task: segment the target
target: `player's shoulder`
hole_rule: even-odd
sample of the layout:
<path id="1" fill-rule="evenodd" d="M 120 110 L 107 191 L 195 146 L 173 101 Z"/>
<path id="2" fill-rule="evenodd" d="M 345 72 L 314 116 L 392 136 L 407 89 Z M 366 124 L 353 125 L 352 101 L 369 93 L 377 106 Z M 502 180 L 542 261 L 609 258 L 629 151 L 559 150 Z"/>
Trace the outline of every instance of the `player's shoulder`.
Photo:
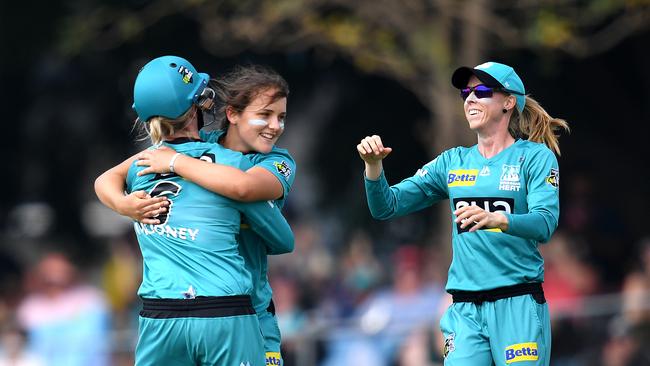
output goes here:
<path id="1" fill-rule="evenodd" d="M 440 164 L 449 165 L 451 162 L 459 160 L 464 160 L 466 156 L 470 153 L 472 147 L 458 146 L 445 150 L 427 164 Z"/>
<path id="2" fill-rule="evenodd" d="M 226 132 L 226 130 L 222 129 L 219 129 L 215 130 L 200 130 L 199 133 L 200 138 L 205 141 L 208 142 L 216 143 Z"/>
<path id="3" fill-rule="evenodd" d="M 252 153 L 247 155 L 251 161 L 255 164 L 257 164 L 264 161 L 285 160 L 287 164 L 295 165 L 295 161 L 293 157 L 288 150 L 280 147 L 274 146 L 270 152 L 266 153 Z"/>
<path id="4" fill-rule="evenodd" d="M 518 140 L 516 146 L 517 150 L 521 150 L 528 155 L 543 156 L 550 157 L 555 155 L 551 149 L 543 143 L 535 142 L 527 140 Z"/>

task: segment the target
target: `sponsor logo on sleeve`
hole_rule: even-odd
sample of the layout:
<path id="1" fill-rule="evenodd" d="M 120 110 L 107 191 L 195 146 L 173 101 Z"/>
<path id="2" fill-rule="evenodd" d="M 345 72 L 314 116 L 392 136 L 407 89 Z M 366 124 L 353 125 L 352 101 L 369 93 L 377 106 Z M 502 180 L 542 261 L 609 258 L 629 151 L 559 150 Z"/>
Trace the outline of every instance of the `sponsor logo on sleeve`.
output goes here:
<path id="1" fill-rule="evenodd" d="M 511 345 L 505 348 L 505 356 L 506 364 L 525 361 L 537 361 L 539 357 L 538 354 L 538 347 L 536 342 L 531 342 L 527 343 L 522 343 Z"/>
<path id="2" fill-rule="evenodd" d="M 450 170 L 448 173 L 448 187 L 473 186 L 476 184 L 478 173 L 478 169 L 461 169 L 457 170 Z"/>
<path id="3" fill-rule="evenodd" d="M 519 191 L 521 187 L 520 176 L 520 165 L 505 165 L 505 163 L 502 167 L 502 172 L 499 185 L 499 190 L 510 191 Z"/>
<path id="4" fill-rule="evenodd" d="M 559 170 L 551 167 L 550 171 L 549 176 L 547 176 L 545 180 L 547 184 L 548 184 L 556 188 L 560 187 L 559 186 Z"/>
<path id="5" fill-rule="evenodd" d="M 292 173 L 291 169 L 286 162 L 284 160 L 280 162 L 273 162 L 273 164 L 278 172 L 286 178 L 288 178 Z"/>

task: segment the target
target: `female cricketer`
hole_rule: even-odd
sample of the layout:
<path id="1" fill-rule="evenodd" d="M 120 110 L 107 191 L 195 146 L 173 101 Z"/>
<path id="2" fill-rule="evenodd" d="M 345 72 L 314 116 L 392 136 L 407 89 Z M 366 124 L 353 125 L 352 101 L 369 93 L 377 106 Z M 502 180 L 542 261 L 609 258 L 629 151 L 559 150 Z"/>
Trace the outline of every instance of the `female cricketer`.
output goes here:
<path id="1" fill-rule="evenodd" d="M 537 102 L 527 95 L 522 81 L 512 67 L 496 62 L 489 62 L 473 67 L 460 67 L 452 75 L 452 84 L 460 91 L 469 128 L 477 134 L 478 145 L 448 149 L 424 166 L 413 176 L 393 186 L 388 186 L 381 162 L 393 149 L 384 146 L 379 136 L 367 136 L 356 147 L 365 164 L 365 185 L 370 212 L 376 219 L 386 219 L 407 214 L 448 198 L 451 212 L 453 253 L 446 289 L 453 296 L 453 302 L 439 322 L 445 339 L 445 365 L 505 365 L 524 361 L 528 364 L 549 365 L 551 337 L 549 313 L 542 287 L 544 262 L 536 246 L 548 241 L 557 226 L 559 215 L 559 167 L 554 153 L 560 153 L 555 130 L 569 128 L 564 120 L 552 118 Z"/>
<path id="2" fill-rule="evenodd" d="M 240 153 L 199 140 L 198 116 L 200 108 L 210 108 L 215 92 L 207 87 L 208 75 L 199 72 L 186 60 L 172 55 L 151 60 L 139 73 L 134 86 L 134 108 L 152 140 L 154 149 L 160 145 L 173 146 L 178 151 L 169 162 L 169 174 L 137 174 L 145 168 L 136 164 L 130 165 L 126 179 L 126 192 L 145 191 L 151 197 L 166 196 L 168 204 L 166 210 L 158 215 L 156 224 L 134 223 L 144 260 L 143 281 L 138 292 L 143 300 L 143 309 L 140 314 L 139 340 L 136 349 L 136 365 L 172 364 L 187 365 L 217 364 L 222 365 L 264 365 L 263 341 L 251 299 L 252 285 L 251 274 L 246 270 L 237 239 L 243 214 L 252 229 L 266 239 L 265 243 L 275 254 L 293 250 L 293 233 L 273 202 L 240 203 L 206 190 L 174 173 L 175 162 L 181 154 L 210 163 L 216 162 L 245 170 L 252 167 L 252 163 Z"/>

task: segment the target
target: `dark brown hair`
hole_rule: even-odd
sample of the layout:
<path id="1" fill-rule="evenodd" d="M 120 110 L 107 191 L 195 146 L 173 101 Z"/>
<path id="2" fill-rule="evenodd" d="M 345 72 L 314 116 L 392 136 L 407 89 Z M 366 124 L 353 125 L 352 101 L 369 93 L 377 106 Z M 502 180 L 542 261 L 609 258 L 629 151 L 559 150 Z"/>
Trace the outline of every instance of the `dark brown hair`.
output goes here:
<path id="1" fill-rule="evenodd" d="M 246 66 L 238 66 L 223 76 L 219 78 L 211 80 L 210 85 L 215 91 L 216 95 L 215 106 L 217 128 L 222 129 L 228 128 L 229 124 L 226 113 L 227 108 L 231 108 L 240 113 L 260 94 L 268 90 L 275 90 L 270 102 L 273 103 L 279 99 L 288 97 L 289 92 L 289 88 L 285 79 L 275 71 L 268 67 L 257 65 L 250 65 Z"/>

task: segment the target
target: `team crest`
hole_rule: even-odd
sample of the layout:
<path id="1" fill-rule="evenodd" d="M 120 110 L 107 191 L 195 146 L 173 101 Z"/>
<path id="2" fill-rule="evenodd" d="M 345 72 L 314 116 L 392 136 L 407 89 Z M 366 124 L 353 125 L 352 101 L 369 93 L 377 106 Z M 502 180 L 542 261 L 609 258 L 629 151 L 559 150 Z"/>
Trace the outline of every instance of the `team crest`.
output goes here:
<path id="1" fill-rule="evenodd" d="M 182 76 L 182 81 L 187 84 L 189 83 L 193 83 L 193 72 L 188 69 L 184 66 L 180 66 L 178 70 L 179 74 L 183 75 Z"/>
<path id="2" fill-rule="evenodd" d="M 551 168 L 549 175 L 545 180 L 547 184 L 549 184 L 554 187 L 557 188 L 559 187 L 559 170 L 554 168 Z"/>
<path id="3" fill-rule="evenodd" d="M 520 165 L 505 165 L 505 163 L 502 167 L 502 173 L 500 179 L 499 190 L 510 191 L 519 191 L 521 187 L 520 176 Z"/>
<path id="4" fill-rule="evenodd" d="M 286 178 L 290 176 L 292 172 L 290 168 L 286 162 L 282 161 L 283 162 L 273 162 L 273 164 L 278 172 Z"/>
<path id="5" fill-rule="evenodd" d="M 445 341 L 443 351 L 443 357 L 446 358 L 451 351 L 452 353 L 455 349 L 454 343 L 455 333 L 450 333 L 445 339 Z"/>

